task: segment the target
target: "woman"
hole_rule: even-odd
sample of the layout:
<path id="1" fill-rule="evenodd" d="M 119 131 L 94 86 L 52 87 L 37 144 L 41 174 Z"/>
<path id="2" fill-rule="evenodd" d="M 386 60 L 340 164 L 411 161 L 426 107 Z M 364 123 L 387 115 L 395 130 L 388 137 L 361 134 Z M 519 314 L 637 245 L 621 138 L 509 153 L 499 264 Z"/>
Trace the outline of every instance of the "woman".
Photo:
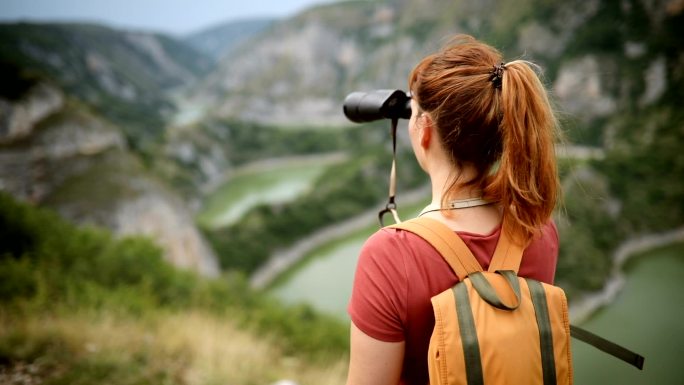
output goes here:
<path id="1" fill-rule="evenodd" d="M 518 60 L 504 64 L 497 50 L 469 36 L 459 35 L 440 51 L 423 59 L 413 70 L 409 78 L 412 114 L 408 130 L 417 161 L 430 178 L 432 187 L 432 203 L 419 214 L 441 221 L 460 235 L 486 271 L 504 222 L 514 238 L 526 246 L 518 275 L 549 283 L 553 282 L 558 252 L 558 235 L 551 217 L 559 192 L 554 147 L 556 122 L 544 88 L 530 62 Z M 351 349 L 348 385 L 381 384 L 424 384 L 428 382 L 427 351 L 434 320 L 430 298 L 455 284 L 458 278 L 438 253 L 418 236 L 402 230 L 382 229 L 369 238 L 360 253 L 349 310 L 351 321 Z"/>

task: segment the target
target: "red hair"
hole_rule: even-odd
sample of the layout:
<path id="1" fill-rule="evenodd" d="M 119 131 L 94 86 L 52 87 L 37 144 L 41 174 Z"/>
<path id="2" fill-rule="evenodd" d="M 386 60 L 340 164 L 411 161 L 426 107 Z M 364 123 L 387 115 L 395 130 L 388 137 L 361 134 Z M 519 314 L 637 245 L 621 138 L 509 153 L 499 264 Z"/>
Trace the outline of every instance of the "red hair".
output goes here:
<path id="1" fill-rule="evenodd" d="M 477 174 L 469 180 L 453 179 L 443 195 L 443 204 L 462 186 L 475 186 L 482 189 L 484 199 L 500 202 L 503 212 L 503 220 L 513 236 L 527 243 L 549 219 L 559 197 L 559 187 L 554 144 L 557 131 L 557 122 L 544 87 L 535 70 L 536 66 L 530 62 L 518 60 L 505 64 L 499 88 L 492 80 L 492 72 L 502 60 L 501 54 L 492 47 L 466 35 L 458 35 L 440 51 L 425 58 L 414 68 L 409 77 L 409 88 L 420 109 L 429 113 L 433 120 L 442 143 L 456 166 L 471 165 Z"/>

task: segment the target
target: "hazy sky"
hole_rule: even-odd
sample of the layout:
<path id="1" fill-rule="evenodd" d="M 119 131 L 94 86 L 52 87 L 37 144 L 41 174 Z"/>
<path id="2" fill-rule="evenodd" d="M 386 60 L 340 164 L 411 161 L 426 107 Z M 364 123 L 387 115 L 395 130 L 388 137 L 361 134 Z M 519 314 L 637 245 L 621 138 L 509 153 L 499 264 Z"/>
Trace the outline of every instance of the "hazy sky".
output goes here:
<path id="1" fill-rule="evenodd" d="M 22 19 L 36 21 L 89 21 L 103 23 L 111 26 L 152 30 L 176 34 L 182 34 L 195 31 L 214 24 L 237 19 L 265 16 L 272 17 L 282 17 L 292 15 L 315 4 L 330 3 L 334 0 L 0 0 L 0 21 L 14 21 Z"/>

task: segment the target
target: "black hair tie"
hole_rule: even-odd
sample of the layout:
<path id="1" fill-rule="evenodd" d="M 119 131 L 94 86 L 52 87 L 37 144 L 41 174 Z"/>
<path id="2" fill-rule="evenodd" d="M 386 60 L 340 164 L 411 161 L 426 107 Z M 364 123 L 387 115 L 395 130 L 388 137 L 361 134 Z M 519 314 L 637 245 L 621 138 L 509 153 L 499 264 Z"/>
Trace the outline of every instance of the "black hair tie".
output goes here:
<path id="1" fill-rule="evenodd" d="M 489 80 L 493 83 L 494 88 L 499 89 L 501 89 L 502 81 L 503 77 L 503 73 L 505 69 L 505 64 L 506 63 L 502 62 L 500 64 L 494 65 L 492 71 L 490 71 L 490 76 Z"/>

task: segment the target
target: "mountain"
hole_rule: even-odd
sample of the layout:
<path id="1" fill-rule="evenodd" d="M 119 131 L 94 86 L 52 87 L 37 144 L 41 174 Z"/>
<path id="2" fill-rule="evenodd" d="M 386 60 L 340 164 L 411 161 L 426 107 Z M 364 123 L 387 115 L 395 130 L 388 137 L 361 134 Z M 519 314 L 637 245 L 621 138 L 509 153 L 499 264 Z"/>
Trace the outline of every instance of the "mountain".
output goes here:
<path id="1" fill-rule="evenodd" d="M 0 47 L 0 59 L 18 64 L 23 68 L 34 68 L 45 75 L 58 80 L 65 89 L 90 101 L 96 100 L 104 94 L 126 100 L 138 102 L 155 99 L 155 94 L 176 87 L 189 84 L 210 68 L 210 60 L 189 46 L 167 36 L 153 33 L 118 30 L 94 24 L 46 23 L 21 23 L 0 23 L 0 36 L 2 40 Z"/>
<path id="2" fill-rule="evenodd" d="M 174 112 L 174 106 L 167 95 L 176 89 L 196 82 L 200 76 L 211 68 L 211 59 L 182 43 L 164 35 L 142 32 L 124 31 L 91 24 L 50 23 L 46 24 L 18 23 L 0 24 L 0 62 L 17 67 L 21 70 L 52 81 L 69 94 L 91 105 L 106 117 L 124 128 L 126 139 L 133 148 L 144 151 L 158 141 L 163 134 L 165 118 Z"/>
<path id="3" fill-rule="evenodd" d="M 619 92 L 642 92 L 644 103 L 652 103 L 663 95 L 663 68 L 675 65 L 659 57 L 657 52 L 668 48 L 655 45 L 663 36 L 671 36 L 672 31 L 665 31 L 663 21 L 681 19 L 681 1 L 569 1 L 558 3 L 541 0 L 515 1 L 459 1 L 447 3 L 435 0 L 387 0 L 383 1 L 348 1 L 316 7 L 274 25 L 251 42 L 220 60 L 215 70 L 193 89 L 192 97 L 218 116 L 273 124 L 296 125 L 346 124 L 341 112 L 341 101 L 350 91 L 383 88 L 405 88 L 408 73 L 421 57 L 438 48 L 453 33 L 469 33 L 502 49 L 508 61 L 522 56 L 539 63 L 546 69 L 546 77 L 561 105 L 569 114 L 581 114 L 584 122 L 605 118 L 620 108 L 626 97 Z M 642 89 L 644 76 L 654 77 L 653 89 Z M 623 80 L 625 63 L 636 78 Z M 618 82 L 634 91 L 618 91 Z"/>
<path id="4" fill-rule="evenodd" d="M 343 122 L 340 103 L 346 92 L 359 88 L 393 87 L 403 85 L 395 76 L 399 73 L 407 73 L 419 45 L 414 37 L 394 35 L 394 26 L 399 10 L 377 2 L 346 2 L 310 9 L 292 18 L 279 22 L 252 40 L 248 46 L 242 46 L 220 61 L 216 70 L 200 82 L 191 94 L 195 102 L 210 106 L 212 113 L 218 116 L 272 124 L 293 125 L 316 125 Z"/>
<path id="5" fill-rule="evenodd" d="M 277 19 L 267 18 L 254 18 L 227 22 L 192 33 L 184 37 L 183 41 L 194 48 L 215 60 L 219 60 L 237 47 L 246 42 L 251 38 L 265 30 L 274 23 Z"/>
<path id="6" fill-rule="evenodd" d="M 164 250 L 166 258 L 178 266 L 194 269 L 208 275 L 217 275 L 218 269 L 215 255 L 196 227 L 192 213 L 183 199 L 150 171 L 149 157 L 165 129 L 163 108 L 174 108 L 165 93 L 195 80 L 204 64 L 191 49 L 164 36 L 121 31 L 90 25 L 25 24 L 0 25 L 0 76 L 3 86 L 0 90 L 0 188 L 16 198 L 53 209 L 72 222 L 108 227 L 117 235 L 142 234 L 152 237 Z"/>

